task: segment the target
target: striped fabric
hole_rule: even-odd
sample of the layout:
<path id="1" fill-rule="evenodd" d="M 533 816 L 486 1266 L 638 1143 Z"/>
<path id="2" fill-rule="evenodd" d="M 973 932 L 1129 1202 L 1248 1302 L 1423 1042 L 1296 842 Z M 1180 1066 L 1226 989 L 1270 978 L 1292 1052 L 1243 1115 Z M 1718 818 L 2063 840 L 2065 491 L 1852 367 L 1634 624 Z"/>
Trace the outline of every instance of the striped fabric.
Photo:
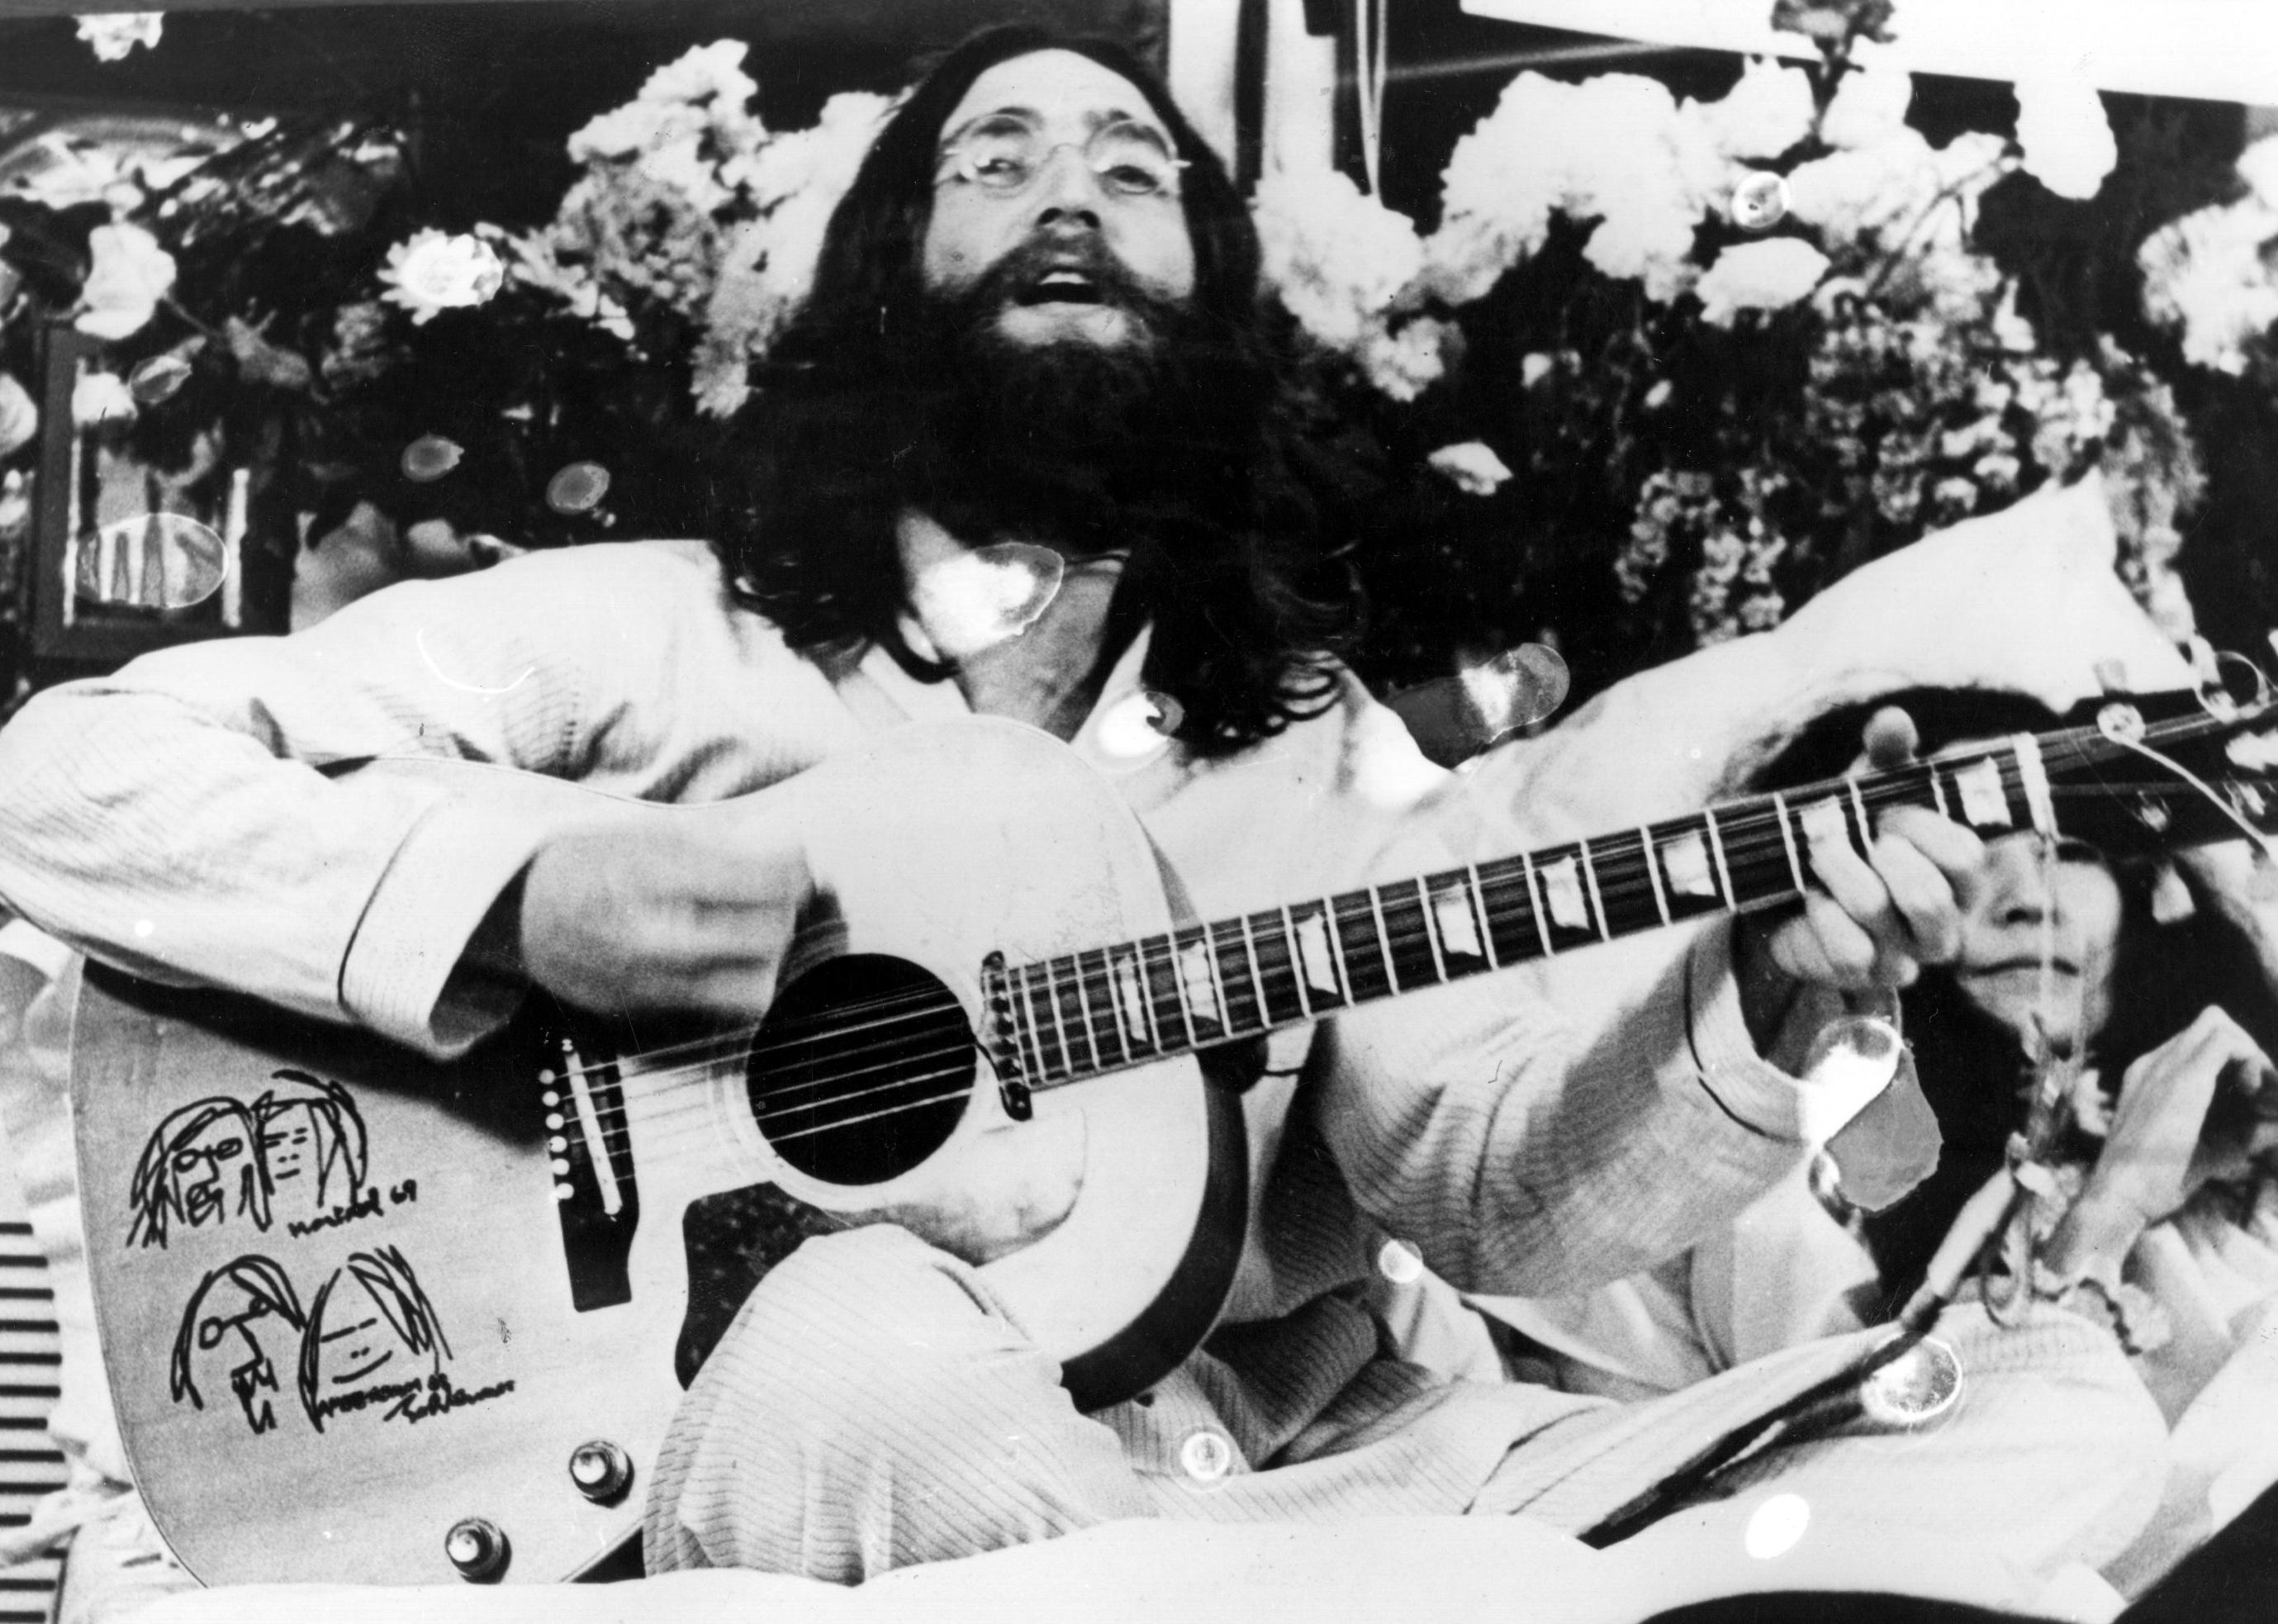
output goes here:
<path id="1" fill-rule="evenodd" d="M 0 1158 L 0 1533 L 28 1525 L 36 1501 L 65 1487 L 65 1459 L 47 1435 L 48 1418 L 59 1395 L 58 1381 L 62 1355 L 46 1261 L 34 1243 L 23 1197 L 11 1171 Z M 53 1615 L 61 1559 L 47 1555 L 0 1571 L 0 1624 L 45 1624 Z"/>

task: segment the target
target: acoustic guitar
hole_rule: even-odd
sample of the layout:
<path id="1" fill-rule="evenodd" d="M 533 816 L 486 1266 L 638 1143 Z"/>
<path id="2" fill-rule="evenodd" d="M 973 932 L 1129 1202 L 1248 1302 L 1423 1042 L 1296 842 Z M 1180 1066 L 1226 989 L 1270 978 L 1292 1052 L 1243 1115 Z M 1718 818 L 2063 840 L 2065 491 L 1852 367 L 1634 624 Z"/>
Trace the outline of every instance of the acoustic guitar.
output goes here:
<path id="1" fill-rule="evenodd" d="M 1028 1134 L 1080 1135 L 1085 1179 L 1063 1222 L 985 1269 L 1088 1408 L 1132 1397 L 1173 1368 L 1212 1329 L 1242 1245 L 1247 1159 L 1238 1094 L 1204 1076 L 1204 1053 L 1381 999 L 1705 915 L 1791 901 L 1805 889 L 1814 842 L 1863 839 L 1882 809 L 1927 805 L 1984 831 L 2057 829 L 2119 852 L 2221 838 L 2269 823 L 2274 745 L 2264 712 L 2186 694 L 2100 704 L 2079 724 L 1959 756 L 1756 798 L 1593 839 L 1201 923 L 1172 917 L 1156 853 L 1115 790 L 1043 733 L 990 720 L 904 727 L 755 797 L 804 839 L 816 885 L 768 1016 L 754 1030 L 611 1031 L 535 1000 L 505 1031 L 447 1065 L 221 992 L 162 987 L 90 963 L 78 1011 L 73 1085 L 88 1257 L 112 1394 L 139 1487 L 177 1555 L 206 1582 L 556 1580 L 592 1570 L 638 1533 L 645 1477 L 702 1344 L 686 1332 L 708 1289 L 692 1283 L 684 1225 L 724 1199 L 762 1218 L 754 1275 L 805 1234 L 992 1193 L 972 1170 Z M 545 799 L 585 792 L 488 767 L 455 767 Z"/>

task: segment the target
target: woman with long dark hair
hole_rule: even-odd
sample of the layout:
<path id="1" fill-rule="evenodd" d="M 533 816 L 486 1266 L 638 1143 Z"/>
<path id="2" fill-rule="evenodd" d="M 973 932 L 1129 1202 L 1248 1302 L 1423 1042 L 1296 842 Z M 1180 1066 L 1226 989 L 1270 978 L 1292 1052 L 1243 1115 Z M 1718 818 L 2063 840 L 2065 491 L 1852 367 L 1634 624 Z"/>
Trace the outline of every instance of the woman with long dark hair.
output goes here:
<path id="1" fill-rule="evenodd" d="M 2278 906 L 2243 892 L 2240 865 L 2199 859 L 2109 858 L 2083 843 L 2023 831 L 1989 840 L 1983 885 L 1965 905 L 1960 953 L 1899 995 L 1900 1021 L 1941 1142 L 1935 1168 L 1900 1199 L 1875 1210 L 1846 1195 L 1840 1145 L 1747 1212 L 1731 1230 L 1654 1272 L 1578 1298 L 1490 1305 L 1518 1329 L 1517 1357 L 1547 1367 L 1561 1385 L 1632 1398 L 1684 1385 L 1783 1345 L 1895 1319 L 1922 1286 L 1934 1260 L 1968 1262 L 1958 1292 L 1997 1305 L 2050 1301 L 2111 1329 L 2176 1432 L 2165 1509 L 2108 1573 L 2131 1590 L 2149 1583 L 2278 1471 L 2278 1001 L 2264 948 L 2278 938 Z M 1761 776 L 1767 789 L 1823 781 L 1849 771 L 1862 719 L 1878 705 L 1897 704 L 1916 721 L 1927 751 L 2055 727 L 2059 719 L 2036 702 L 2012 695 L 1916 690 L 1822 716 Z M 2036 1096 L 2053 1072 L 2060 1092 L 2039 1138 L 2029 1139 Z M 2228 1469 L 2236 1480 L 2211 1507 L 2208 1487 Z"/>

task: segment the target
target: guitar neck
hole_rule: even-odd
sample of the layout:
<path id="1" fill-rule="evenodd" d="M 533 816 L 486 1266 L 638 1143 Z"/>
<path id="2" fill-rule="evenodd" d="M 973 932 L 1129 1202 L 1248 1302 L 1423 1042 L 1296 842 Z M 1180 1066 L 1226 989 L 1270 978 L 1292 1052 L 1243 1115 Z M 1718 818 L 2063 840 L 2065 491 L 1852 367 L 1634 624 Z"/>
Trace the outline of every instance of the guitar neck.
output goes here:
<path id="1" fill-rule="evenodd" d="M 1029 1088 L 1046 1088 L 1265 1034 L 1356 1006 L 1712 915 L 1754 910 L 1796 900 L 1808 888 L 1812 847 L 1836 839 L 1866 850 L 1878 814 L 1902 806 L 1927 807 L 1983 831 L 2054 827 L 2042 747 L 2091 751 L 2101 741 L 2071 735 L 2018 736 L 1983 753 L 1750 798 L 1700 813 L 1402 880 L 1372 885 L 992 972 L 1000 1049 Z"/>

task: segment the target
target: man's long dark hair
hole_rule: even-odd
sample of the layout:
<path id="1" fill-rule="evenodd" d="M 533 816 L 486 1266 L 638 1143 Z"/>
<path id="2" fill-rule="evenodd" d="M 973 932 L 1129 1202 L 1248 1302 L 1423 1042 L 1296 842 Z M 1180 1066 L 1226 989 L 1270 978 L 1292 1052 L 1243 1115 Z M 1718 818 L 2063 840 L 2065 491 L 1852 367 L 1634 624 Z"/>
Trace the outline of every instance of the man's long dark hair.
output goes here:
<path id="1" fill-rule="evenodd" d="M 880 642 L 921 675 L 946 675 L 913 655 L 896 629 L 905 589 L 895 532 L 905 511 L 921 510 L 970 543 L 1013 538 L 1132 550 L 1109 628 L 1110 654 L 1146 621 L 1153 624 L 1146 680 L 1179 701 L 1181 739 L 1204 755 L 1238 749 L 1326 705 L 1333 683 L 1324 659 L 1349 631 L 1354 595 L 1348 572 L 1326 555 L 1314 508 L 1286 463 L 1293 419 L 1282 402 L 1282 359 L 1260 316 L 1257 238 L 1229 177 L 1150 70 L 1119 45 L 1015 24 L 975 35 L 944 58 L 891 119 L 829 225 L 812 295 L 758 372 L 753 399 L 729 430 L 715 544 L 732 596 L 771 619 L 795 648 L 824 659 Z M 979 76 L 998 64 L 1047 49 L 1074 51 L 1128 80 L 1147 101 L 1185 161 L 1180 189 L 1196 267 L 1192 301 L 1139 316 L 1167 328 L 1161 361 L 1077 356 L 1079 384 L 1054 384 L 1032 365 L 977 403 L 960 394 L 945 410 L 938 295 L 929 308 L 921 267 L 945 122 Z M 1090 455 L 1070 455 L 1068 419 L 1088 414 Z M 1122 419 L 1099 398 L 1134 402 Z"/>

